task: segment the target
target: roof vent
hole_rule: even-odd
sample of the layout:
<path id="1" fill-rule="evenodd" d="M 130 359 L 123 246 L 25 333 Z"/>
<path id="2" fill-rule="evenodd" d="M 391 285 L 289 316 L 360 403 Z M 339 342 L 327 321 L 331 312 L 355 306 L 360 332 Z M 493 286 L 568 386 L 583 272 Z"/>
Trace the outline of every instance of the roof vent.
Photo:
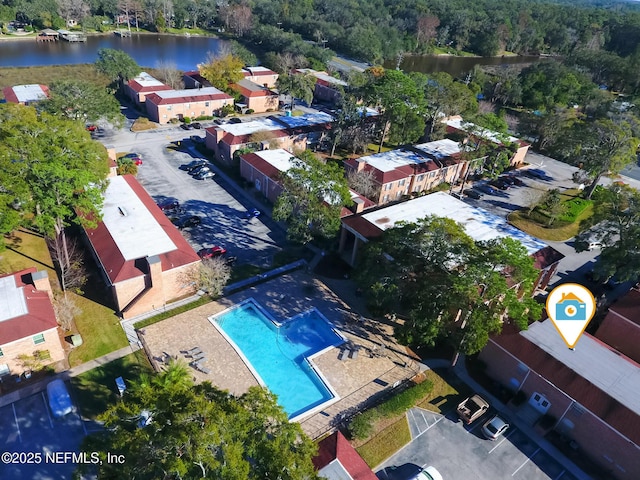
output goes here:
<path id="1" fill-rule="evenodd" d="M 126 210 L 121 207 L 118 207 L 118 210 L 121 216 L 126 217 L 127 215 L 127 214 Z"/>

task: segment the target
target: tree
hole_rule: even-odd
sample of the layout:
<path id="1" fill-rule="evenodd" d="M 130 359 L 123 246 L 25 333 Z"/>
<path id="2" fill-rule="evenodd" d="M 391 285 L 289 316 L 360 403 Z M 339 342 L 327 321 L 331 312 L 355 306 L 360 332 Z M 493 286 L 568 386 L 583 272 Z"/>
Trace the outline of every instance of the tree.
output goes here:
<path id="1" fill-rule="evenodd" d="M 81 294 L 82 290 L 88 279 L 87 271 L 84 264 L 83 252 L 75 238 L 70 238 L 65 242 L 61 235 L 51 239 L 47 242 L 52 259 L 58 270 L 60 279 L 61 287 L 65 297 L 68 290 Z"/>
<path id="2" fill-rule="evenodd" d="M 418 139 L 420 135 L 415 136 L 421 125 L 423 133 L 425 124 L 420 125 L 418 118 L 424 111 L 424 96 L 411 77 L 398 70 L 386 70 L 382 68 L 372 67 L 367 70 L 368 82 L 364 87 L 362 92 L 366 104 L 378 109 L 379 114 L 378 118 L 380 135 L 379 148 L 380 153 L 384 141 L 392 128 L 393 140 L 404 143 L 410 143 Z"/>
<path id="3" fill-rule="evenodd" d="M 407 317 L 405 323 L 397 329 L 397 337 L 411 344 L 432 346 L 443 340 L 468 355 L 477 352 L 485 346 L 490 334 L 500 332 L 504 323 L 512 323 L 519 329 L 527 328 L 528 322 L 539 319 L 541 308 L 532 298 L 532 291 L 538 273 L 524 246 L 519 242 L 510 238 L 503 238 L 479 242 L 473 241 L 465 232 L 463 226 L 449 219 L 436 217 L 426 217 L 414 223 L 404 223 L 385 231 L 380 240 L 368 242 L 363 249 L 361 260 L 357 268 L 357 280 L 368 292 L 368 298 L 378 304 L 382 310 Z"/>
<path id="4" fill-rule="evenodd" d="M 117 159 L 117 175 L 137 175 L 138 171 L 138 167 L 131 158 L 122 157 Z"/>
<path id="5" fill-rule="evenodd" d="M 252 12 L 250 7 L 246 4 L 234 5 L 225 4 L 219 7 L 219 14 L 226 28 L 231 30 L 241 38 L 251 27 L 252 23 Z"/>
<path id="6" fill-rule="evenodd" d="M 120 105 L 116 98 L 105 89 L 90 83 L 77 80 L 60 80 L 52 83 L 49 92 L 49 98 L 39 103 L 38 108 L 51 114 L 85 122 L 96 122 L 100 120 L 106 120 L 116 125 L 123 125 L 123 116 L 120 112 Z"/>
<path id="7" fill-rule="evenodd" d="M 109 49 L 103 48 L 98 50 L 98 59 L 95 64 L 97 70 L 108 77 L 115 84 L 119 87 L 125 82 L 137 76 L 141 71 L 141 69 L 134 59 L 122 50 Z"/>
<path id="8" fill-rule="evenodd" d="M 106 430 L 88 437 L 83 444 L 83 451 L 97 451 L 103 461 L 97 466 L 98 478 L 175 479 L 189 480 L 208 479 L 241 480 L 261 480 L 269 478 L 279 478 L 291 480 L 313 480 L 317 478 L 311 459 L 318 448 L 303 432 L 298 423 L 288 421 L 287 415 L 277 403 L 274 395 L 259 387 L 252 387 L 239 398 L 216 388 L 210 382 L 194 385 L 186 366 L 182 363 L 171 362 L 166 370 L 152 377 L 144 376 L 130 387 L 123 398 L 100 416 Z M 105 461 L 108 453 L 112 455 L 123 455 L 127 462 L 118 465 Z"/>
<path id="9" fill-rule="evenodd" d="M 156 68 L 158 79 L 175 90 L 179 90 L 184 88 L 184 83 L 182 79 L 182 71 L 178 69 L 175 63 L 170 61 L 158 61 Z"/>
<path id="10" fill-rule="evenodd" d="M 418 44 L 416 44 L 416 49 L 419 43 L 423 43 L 426 44 L 432 41 L 435 37 L 437 33 L 437 29 L 440 25 L 440 19 L 436 16 L 432 15 L 428 15 L 419 18 L 416 25 L 416 35 Z"/>
<path id="11" fill-rule="evenodd" d="M 64 331 L 64 332 L 68 332 L 72 330 L 74 326 L 74 319 L 83 312 L 77 305 L 73 299 L 65 295 L 57 295 L 52 303 L 54 308 L 56 318 Z"/>
<path id="12" fill-rule="evenodd" d="M 636 280 L 640 274 L 640 192 L 626 185 L 614 184 L 606 188 L 599 187 L 593 195 L 594 207 L 594 215 L 581 224 L 582 233 L 576 237 L 576 250 L 581 252 L 580 247 L 588 243 L 591 238 L 596 238 L 602 245 L 600 253 L 596 260 L 594 272 L 598 279 L 607 280 L 615 276 L 616 280 L 621 281 Z"/>
<path id="13" fill-rule="evenodd" d="M 380 192 L 380 185 L 376 180 L 373 170 L 364 170 L 358 171 L 353 169 L 348 171 L 347 176 L 347 180 L 350 188 L 354 191 L 364 196 L 365 197 L 376 201 Z"/>
<path id="14" fill-rule="evenodd" d="M 342 167 L 334 163 L 324 164 L 309 151 L 305 151 L 299 154 L 299 158 L 291 157 L 291 168 L 282 175 L 283 192 L 277 198 L 273 211 L 273 218 L 278 221 L 284 221 L 288 223 L 287 233 L 289 239 L 301 243 L 307 243 L 315 237 L 332 238 L 338 231 L 340 227 L 340 214 L 342 207 L 351 204 L 351 197 Z"/>
<path id="15" fill-rule="evenodd" d="M 206 79 L 215 87 L 226 92 L 233 92 L 230 86 L 243 78 L 242 70 L 244 63 L 240 58 L 230 54 L 217 58 L 210 54 L 205 62 L 199 66 L 200 74 Z"/>
<path id="16" fill-rule="evenodd" d="M 607 118 L 594 121 L 587 121 L 577 122 L 563 132 L 562 141 L 558 148 L 565 156 L 583 169 L 591 177 L 591 184 L 585 189 L 585 197 L 590 199 L 603 174 L 617 174 L 627 165 L 635 161 L 638 147 L 640 140 L 634 136 L 631 124 L 624 120 L 616 122 Z"/>
<path id="17" fill-rule="evenodd" d="M 9 182 L 3 184 L 5 191 L 2 201 L 7 202 L 0 206 L 0 212 L 11 209 L 17 199 L 21 205 L 17 225 L 33 225 L 49 239 L 63 242 L 63 251 L 67 252 L 66 237 L 63 229 L 71 222 L 91 227 L 97 225 L 103 200 L 102 196 L 108 171 L 108 156 L 104 147 L 91 139 L 89 134 L 81 123 L 50 115 L 45 112 L 39 114 L 31 107 L 10 105 L 0 105 L 0 171 L 12 172 L 16 176 Z M 65 265 L 69 266 L 69 257 L 66 253 Z M 17 219 L 12 215 L 12 221 Z"/>
<path id="18" fill-rule="evenodd" d="M 546 211 L 549 217 L 548 225 L 551 226 L 559 216 L 563 214 L 566 210 L 566 206 L 563 204 L 561 195 L 559 189 L 555 188 L 547 191 L 542 198 L 540 206 Z"/>
<path id="19" fill-rule="evenodd" d="M 84 0 L 57 0 L 59 11 L 60 16 L 68 22 L 71 20 L 76 20 L 74 21 L 80 22 L 89 14 L 90 8 Z"/>
<path id="20" fill-rule="evenodd" d="M 217 297 L 221 295 L 224 287 L 228 281 L 231 275 L 231 269 L 223 257 L 214 257 L 207 259 L 203 259 L 198 270 L 197 284 L 198 288 L 206 292 L 212 297 Z"/>
<path id="21" fill-rule="evenodd" d="M 317 79 L 313 75 L 305 74 L 300 74 L 285 73 L 280 74 L 276 82 L 276 87 L 279 93 L 285 95 L 289 95 L 291 99 L 290 109 L 293 110 L 295 103 L 295 98 L 299 98 L 309 105 L 310 105 L 313 100 L 315 85 Z"/>

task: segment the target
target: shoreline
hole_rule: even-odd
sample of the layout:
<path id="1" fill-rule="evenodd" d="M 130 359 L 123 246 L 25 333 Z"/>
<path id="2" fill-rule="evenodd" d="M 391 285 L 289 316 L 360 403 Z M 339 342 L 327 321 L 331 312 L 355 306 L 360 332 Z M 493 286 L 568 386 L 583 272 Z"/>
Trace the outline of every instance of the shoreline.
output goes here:
<path id="1" fill-rule="evenodd" d="M 164 32 L 164 33 L 144 31 L 131 31 L 132 36 L 135 35 L 150 35 L 167 36 L 190 37 L 210 38 L 221 39 L 213 33 L 204 34 L 196 33 L 187 35 L 188 32 L 182 33 L 178 33 Z M 33 41 L 37 41 L 38 33 L 28 33 L 23 35 L 14 35 L 4 34 L 0 35 L 0 42 L 9 41 L 25 41 L 29 40 Z M 79 32 L 73 31 L 73 33 L 81 33 L 88 37 L 94 37 L 115 35 L 116 30 L 105 32 Z"/>

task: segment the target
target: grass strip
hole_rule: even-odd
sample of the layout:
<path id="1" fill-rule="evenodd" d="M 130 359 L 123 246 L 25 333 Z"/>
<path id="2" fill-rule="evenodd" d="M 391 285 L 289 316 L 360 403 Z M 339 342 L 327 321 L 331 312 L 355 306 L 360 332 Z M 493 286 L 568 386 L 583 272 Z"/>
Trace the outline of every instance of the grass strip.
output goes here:
<path id="1" fill-rule="evenodd" d="M 356 449 L 367 464 L 372 468 L 378 465 L 391 456 L 405 445 L 411 441 L 411 434 L 406 416 L 403 416 L 400 420 L 387 427 L 369 441 Z"/>

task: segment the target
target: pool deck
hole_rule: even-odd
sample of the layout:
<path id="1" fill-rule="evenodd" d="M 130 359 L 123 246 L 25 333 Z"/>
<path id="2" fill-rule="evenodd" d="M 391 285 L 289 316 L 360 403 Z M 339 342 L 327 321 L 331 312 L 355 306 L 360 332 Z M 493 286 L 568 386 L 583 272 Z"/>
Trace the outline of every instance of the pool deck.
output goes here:
<path id="1" fill-rule="evenodd" d="M 313 363 L 341 398 L 322 410 L 298 420 L 306 433 L 315 438 L 327 432 L 393 386 L 414 376 L 419 370 L 419 366 L 406 348 L 395 343 L 389 325 L 367 319 L 354 312 L 320 281 L 305 272 L 299 271 L 275 279 L 144 328 L 140 336 L 153 365 L 158 370 L 162 369 L 167 355 L 188 363 L 192 360 L 187 351 L 197 346 L 207 358 L 199 363 L 209 371 L 208 375 L 190 367 L 195 382 L 207 381 L 236 395 L 240 395 L 258 383 L 235 350 L 209 321 L 210 317 L 248 298 L 254 298 L 277 320 L 282 321 L 315 306 L 352 344 L 361 347 L 356 358 L 340 355 L 340 348 L 333 348 L 314 358 Z"/>

